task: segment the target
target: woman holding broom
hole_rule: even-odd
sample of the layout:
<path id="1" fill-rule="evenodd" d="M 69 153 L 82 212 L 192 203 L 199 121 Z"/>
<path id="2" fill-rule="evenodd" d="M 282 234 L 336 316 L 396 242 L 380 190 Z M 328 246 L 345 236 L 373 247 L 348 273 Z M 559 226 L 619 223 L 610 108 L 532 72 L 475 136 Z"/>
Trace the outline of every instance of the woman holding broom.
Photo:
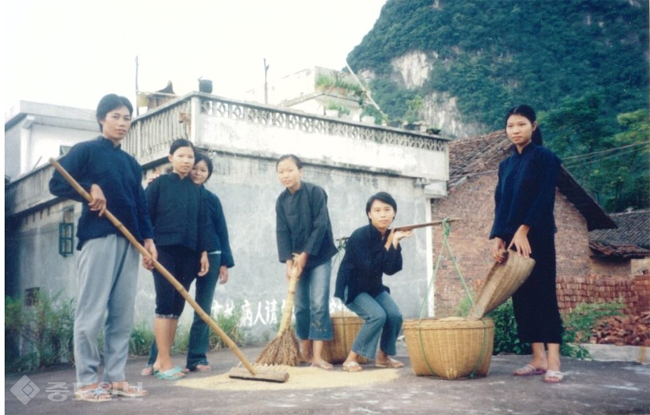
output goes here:
<path id="1" fill-rule="evenodd" d="M 206 275 L 196 280 L 195 291 L 195 299 L 199 306 L 210 316 L 216 285 L 227 283 L 229 276 L 228 269 L 235 265 L 229 241 L 229 235 L 226 221 L 221 202 L 218 196 L 205 188 L 204 184 L 212 175 L 214 168 L 212 161 L 207 154 L 196 151 L 194 165 L 189 176 L 194 184 L 203 188 L 203 195 L 206 202 L 206 212 L 212 226 L 209 230 L 202 230 L 207 243 L 209 270 Z M 207 358 L 207 351 L 209 347 L 209 328 L 196 312 L 190 330 L 186 367 L 184 371 L 212 371 Z M 154 375 L 153 365 L 157 357 L 158 350 L 154 340 L 150 350 L 149 361 L 141 373 L 143 376 Z M 151 182 L 160 176 L 152 176 Z"/>
<path id="2" fill-rule="evenodd" d="M 331 224 L 327 207 L 327 195 L 321 187 L 302 181 L 303 167 L 301 160 L 296 155 L 283 155 L 276 163 L 278 178 L 285 188 L 276 201 L 276 231 L 279 259 L 286 264 L 287 281 L 291 278 L 292 267 L 296 267 L 299 278 L 296 288 L 295 303 L 296 331 L 301 344 L 302 360 L 322 369 L 331 370 L 333 366 L 322 358 L 323 341 L 332 339 L 333 334 L 329 312 L 329 294 L 331 267 L 331 259 L 338 251 L 334 244 Z"/>
<path id="3" fill-rule="evenodd" d="M 105 214 L 108 209 L 141 242 L 154 260 L 158 257 L 153 238 L 153 231 L 142 186 L 142 168 L 134 158 L 122 150 L 121 145 L 131 126 L 132 105 L 126 97 L 108 94 L 101 99 L 97 107 L 96 116 L 101 134 L 95 139 L 77 144 L 60 160 L 61 164 L 93 198 L 92 202 L 84 204 L 77 228 L 78 250 L 76 265 L 77 283 L 77 304 L 74 323 L 74 352 L 76 372 L 75 396 L 77 400 L 99 403 L 111 401 L 112 396 L 143 397 L 148 391 L 129 384 L 125 378 L 125 366 L 128 358 L 129 338 L 133 323 L 138 271 L 138 252 L 108 219 Z M 57 170 L 49 182 L 50 192 L 57 196 L 83 202 L 83 198 Z M 98 370 L 101 360 L 96 339 L 104 328 L 104 359 L 103 382 L 100 383 Z M 153 268 L 153 261 L 146 259 L 144 264 L 147 269 Z"/>
<path id="4" fill-rule="evenodd" d="M 534 258 L 536 262 L 531 274 L 513 296 L 513 306 L 518 328 L 518 334 L 521 341 L 531 343 L 533 355 L 531 362 L 513 373 L 517 376 L 544 375 L 543 380 L 548 383 L 560 383 L 564 377 L 560 370 L 560 345 L 562 338 L 562 324 L 556 296 L 556 260 L 554 238 L 556 229 L 553 211 L 560 159 L 544 146 L 534 110 L 528 104 L 512 107 L 506 114 L 505 125 L 507 135 L 515 147 L 514 153 L 499 165 L 498 182 L 495 193 L 495 217 L 490 237 L 495 240 L 492 257 L 499 262 L 505 261 L 508 252 Z"/>
<path id="5" fill-rule="evenodd" d="M 403 363 L 389 357 L 396 354 L 396 341 L 402 326 L 402 315 L 398 307 L 389 294 L 389 290 L 382 282 L 383 274 L 393 275 L 402 269 L 402 259 L 400 241 L 411 236 L 413 231 L 401 231 L 389 230 L 397 212 L 397 204 L 393 197 L 385 192 L 380 192 L 370 197 L 366 205 L 366 213 L 370 223 L 354 231 L 346 243 L 346 252 L 337 275 L 335 296 L 343 301 L 347 307 L 365 320 L 353 343 L 351 350 L 343 364 L 344 372 L 358 372 L 362 370 L 358 361 L 359 355 L 372 360 L 376 355 L 375 366 L 385 368 L 403 368 Z M 377 342 L 379 342 L 379 352 L 377 353 Z"/>

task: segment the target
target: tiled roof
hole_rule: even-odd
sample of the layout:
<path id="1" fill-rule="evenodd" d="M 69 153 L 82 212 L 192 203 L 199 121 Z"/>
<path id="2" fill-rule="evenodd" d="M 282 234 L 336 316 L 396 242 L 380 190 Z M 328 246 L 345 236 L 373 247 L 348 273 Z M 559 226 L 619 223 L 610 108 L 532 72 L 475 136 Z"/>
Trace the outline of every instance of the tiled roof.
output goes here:
<path id="1" fill-rule="evenodd" d="M 650 209 L 611 214 L 610 216 L 619 227 L 616 229 L 605 229 L 592 231 L 589 235 L 590 241 L 594 241 L 610 245 L 619 245 L 632 244 L 645 249 L 650 249 Z"/>
<path id="2" fill-rule="evenodd" d="M 497 175 L 499 163 L 511 154 L 513 147 L 504 131 L 497 131 L 486 135 L 456 140 L 449 143 L 450 163 L 450 176 L 449 183 L 450 191 L 457 186 L 461 186 L 465 179 L 478 175 L 488 174 Z M 563 166 L 558 177 L 558 189 L 581 213 L 586 219 L 589 231 L 600 229 L 611 229 L 616 228 L 616 224 L 597 203 L 575 180 Z"/>
<path id="3" fill-rule="evenodd" d="M 612 245 L 596 241 L 590 241 L 589 245 L 597 257 L 617 257 L 629 259 L 630 258 L 644 258 L 650 256 L 650 250 L 645 249 L 633 244 L 628 244 Z"/>

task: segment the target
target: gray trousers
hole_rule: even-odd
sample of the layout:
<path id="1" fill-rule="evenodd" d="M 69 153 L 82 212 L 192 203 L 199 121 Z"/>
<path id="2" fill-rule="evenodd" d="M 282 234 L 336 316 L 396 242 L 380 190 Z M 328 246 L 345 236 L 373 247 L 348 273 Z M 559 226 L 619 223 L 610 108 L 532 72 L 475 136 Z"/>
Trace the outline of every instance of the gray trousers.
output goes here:
<path id="1" fill-rule="evenodd" d="M 134 307 L 138 273 L 139 253 L 125 238 L 115 235 L 108 236 L 87 241 L 77 257 L 77 305 L 74 324 L 74 353 L 78 388 L 98 382 L 98 373 L 100 358 L 97 341 L 103 325 L 105 329 L 104 338 L 104 361 L 103 382 L 116 382 L 125 380 L 124 371 L 128 355 L 128 345 L 134 317 Z"/>

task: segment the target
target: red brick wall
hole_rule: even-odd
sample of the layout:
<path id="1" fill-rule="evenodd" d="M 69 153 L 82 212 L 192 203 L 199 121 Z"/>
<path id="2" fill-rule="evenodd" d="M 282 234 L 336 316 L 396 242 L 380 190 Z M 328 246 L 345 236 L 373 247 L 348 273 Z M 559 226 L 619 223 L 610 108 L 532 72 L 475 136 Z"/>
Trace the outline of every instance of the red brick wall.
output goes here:
<path id="1" fill-rule="evenodd" d="M 487 274 L 492 265 L 491 250 L 493 241 L 488 240 L 494 214 L 494 191 L 496 184 L 496 173 L 474 176 L 452 191 L 447 198 L 432 200 L 432 220 L 448 217 L 457 218 L 461 221 L 452 223 L 452 230 L 450 236 L 450 245 L 469 287 L 476 287 Z M 563 195 L 558 192 L 556 196 L 555 216 L 558 229 L 556 236 L 556 242 L 558 269 L 558 276 L 569 276 L 586 277 L 589 273 L 589 254 L 587 225 L 585 219 L 574 206 L 567 202 Z M 465 296 L 464 291 L 450 259 L 446 253 L 436 277 L 435 292 L 436 316 L 451 315 Z M 434 265 L 442 242 L 441 227 L 435 227 L 433 234 Z"/>
<path id="2" fill-rule="evenodd" d="M 626 306 L 624 314 L 639 315 L 643 312 L 650 311 L 650 273 L 632 277 L 616 277 L 605 275 L 590 275 L 586 277 L 558 277 L 557 284 L 558 303 L 562 312 L 571 311 L 580 302 L 592 303 L 601 303 L 623 301 Z"/>

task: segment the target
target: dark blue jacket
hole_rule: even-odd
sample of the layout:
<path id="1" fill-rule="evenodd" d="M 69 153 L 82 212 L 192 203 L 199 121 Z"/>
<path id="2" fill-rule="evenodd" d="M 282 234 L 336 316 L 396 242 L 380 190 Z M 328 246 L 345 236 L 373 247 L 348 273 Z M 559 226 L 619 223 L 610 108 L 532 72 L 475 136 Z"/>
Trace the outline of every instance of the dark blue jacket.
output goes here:
<path id="1" fill-rule="evenodd" d="M 299 190 L 292 195 L 286 188 L 278 198 L 276 204 L 276 235 L 280 263 L 293 258 L 293 253 L 307 252 L 309 256 L 307 261 L 306 268 L 314 267 L 326 262 L 338 252 L 333 240 L 332 228 L 327 207 L 327 194 L 321 187 L 307 182 L 302 182 Z"/>
<path id="2" fill-rule="evenodd" d="M 220 265 L 224 265 L 230 268 L 235 265 L 234 260 L 229 242 L 229 237 L 228 230 L 221 202 L 217 195 L 203 188 L 204 197 L 207 210 L 207 215 L 210 221 L 213 231 L 206 235 L 208 242 L 208 252 L 221 251 L 221 260 Z"/>
<path id="3" fill-rule="evenodd" d="M 207 240 L 204 235 L 211 231 L 211 225 L 207 218 L 202 188 L 194 184 L 189 175 L 182 179 L 176 172 L 160 176 L 150 183 L 145 192 L 152 222 L 154 226 L 155 242 L 157 246 L 170 246 L 181 245 L 197 252 L 208 251 Z"/>
<path id="4" fill-rule="evenodd" d="M 527 225 L 538 234 L 555 233 L 555 222 L 553 213 L 555 198 L 555 191 L 561 162 L 559 158 L 547 148 L 530 143 L 523 150 L 521 154 L 516 151 L 499 165 L 498 182 L 495 192 L 495 217 L 490 235 L 490 239 L 497 237 L 508 241 L 522 224 Z"/>
<path id="5" fill-rule="evenodd" d="M 89 193 L 92 184 L 96 184 L 101 188 L 106 200 L 106 207 L 133 235 L 140 242 L 153 237 L 153 231 L 142 184 L 142 168 L 134 158 L 122 150 L 120 145 L 114 146 L 112 141 L 100 136 L 98 138 L 76 144 L 59 162 L 72 177 Z M 79 251 L 87 240 L 121 233 L 105 216 L 99 217 L 97 213 L 89 210 L 88 203 L 56 170 L 49 183 L 49 190 L 54 195 L 82 202 L 82 213 L 78 223 L 77 232 Z"/>

